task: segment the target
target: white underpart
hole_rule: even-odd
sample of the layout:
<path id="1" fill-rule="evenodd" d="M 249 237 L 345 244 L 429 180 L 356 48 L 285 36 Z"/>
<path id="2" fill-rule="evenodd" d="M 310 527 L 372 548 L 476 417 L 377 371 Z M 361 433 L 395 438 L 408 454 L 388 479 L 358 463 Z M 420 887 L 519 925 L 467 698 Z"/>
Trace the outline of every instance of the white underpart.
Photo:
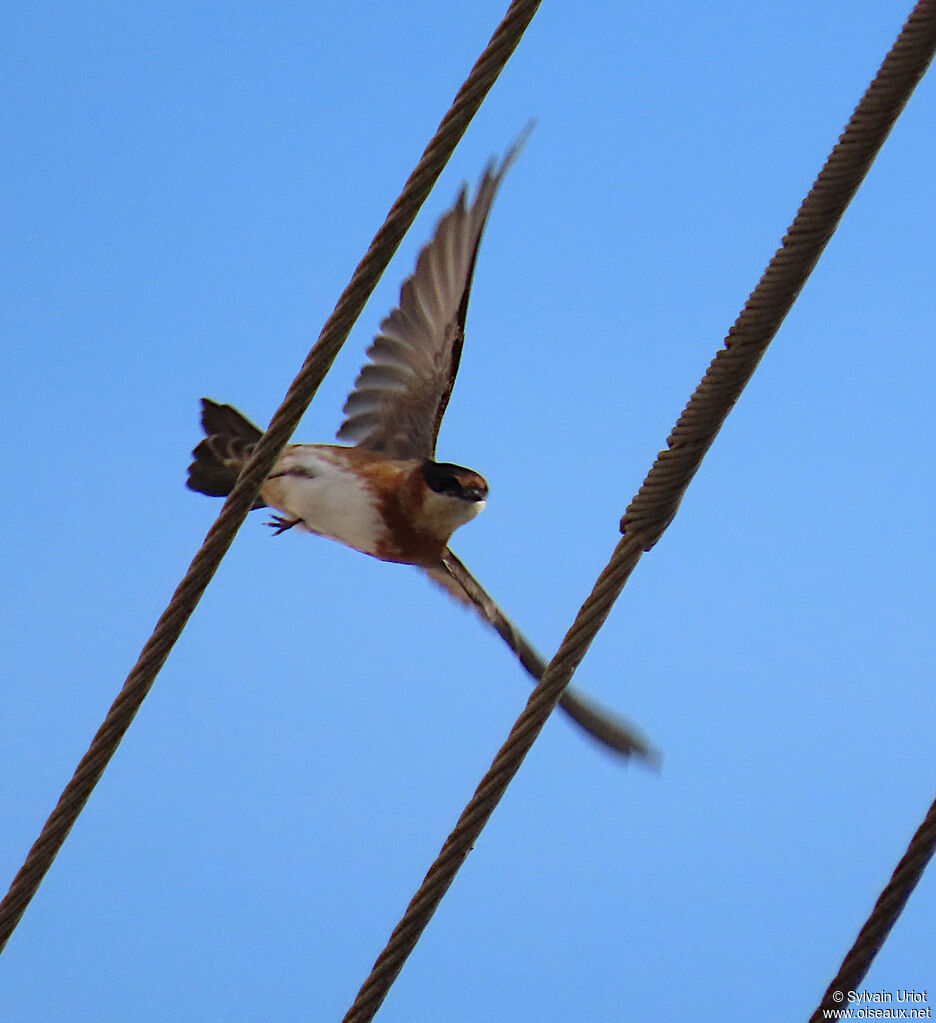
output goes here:
<path id="1" fill-rule="evenodd" d="M 423 519 L 437 534 L 450 533 L 475 517 L 484 509 L 486 501 L 468 501 L 452 496 L 426 491 L 423 509 Z"/>
<path id="2" fill-rule="evenodd" d="M 315 445 L 298 445 L 286 451 L 277 464 L 262 493 L 268 503 L 289 518 L 298 518 L 306 529 L 371 554 L 376 553 L 376 546 L 385 531 L 382 519 L 374 505 L 373 495 L 354 473 L 335 464 L 315 451 Z M 309 475 L 277 475 L 289 470 L 298 470 Z"/>

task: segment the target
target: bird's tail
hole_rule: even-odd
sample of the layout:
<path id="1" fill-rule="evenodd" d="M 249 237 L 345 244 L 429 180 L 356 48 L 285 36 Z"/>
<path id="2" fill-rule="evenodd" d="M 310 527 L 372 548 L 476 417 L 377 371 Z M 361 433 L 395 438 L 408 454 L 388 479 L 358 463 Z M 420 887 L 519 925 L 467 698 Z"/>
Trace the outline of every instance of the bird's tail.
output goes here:
<path id="1" fill-rule="evenodd" d="M 206 436 L 192 452 L 194 459 L 188 470 L 187 488 L 209 496 L 228 496 L 263 432 L 230 405 L 216 403 L 203 397 L 201 423 Z M 254 503 L 255 508 L 264 507 L 263 502 Z"/>

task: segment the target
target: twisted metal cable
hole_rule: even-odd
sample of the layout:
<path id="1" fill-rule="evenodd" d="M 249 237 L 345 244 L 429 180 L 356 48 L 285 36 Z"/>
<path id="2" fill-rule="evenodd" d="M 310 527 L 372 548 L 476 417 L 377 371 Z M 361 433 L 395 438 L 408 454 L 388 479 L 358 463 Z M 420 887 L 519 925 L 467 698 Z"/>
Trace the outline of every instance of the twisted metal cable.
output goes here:
<path id="1" fill-rule="evenodd" d="M 555 658 L 551 661 L 514 726 L 405 912 L 342 1023 L 366 1023 L 372 1019 L 493 811 L 558 701 L 587 646 L 572 637 L 581 637 L 583 629 L 590 627 L 595 634 L 641 553 L 640 544 L 626 538 L 619 542 L 615 557 L 600 576 Z"/>
<path id="2" fill-rule="evenodd" d="M 903 107 L 931 60 L 936 43 L 936 0 L 918 3 L 842 134 L 774 256 L 668 438 L 668 449 L 661 452 L 621 521 L 622 538 L 509 735 L 442 848 L 344 1019 L 344 1023 L 365 1023 L 373 1018 L 400 970 L 570 680 L 642 554 L 655 544 L 675 514 L 681 499 L 704 456 L 807 279 Z"/>
<path id="3" fill-rule="evenodd" d="M 468 76 L 351 279 L 248 463 L 151 635 L 96 735 L 0 904 L 0 946 L 2 950 L 66 838 L 221 561 L 253 503 L 261 485 L 305 411 L 381 275 L 476 111 L 511 55 L 540 4 L 540 0 L 513 0 L 504 18 Z"/>
<path id="4" fill-rule="evenodd" d="M 676 512 L 680 499 L 717 433 L 799 293 L 909 97 L 932 60 L 936 33 L 936 8 L 931 0 L 922 0 L 915 7 L 847 125 L 763 275 L 669 437 L 640 490 L 622 517 L 621 532 L 648 532 L 650 543 L 655 543 Z"/>
<path id="5" fill-rule="evenodd" d="M 816 1023 L 829 1017 L 823 1014 L 828 1010 L 841 1009 L 849 991 L 855 991 L 866 976 L 873 960 L 885 941 L 933 855 L 936 844 L 936 801 L 933 802 L 925 819 L 911 840 L 906 853 L 899 863 L 842 964 L 838 973 L 827 989 L 820 1004 L 810 1019 L 810 1023 Z"/>

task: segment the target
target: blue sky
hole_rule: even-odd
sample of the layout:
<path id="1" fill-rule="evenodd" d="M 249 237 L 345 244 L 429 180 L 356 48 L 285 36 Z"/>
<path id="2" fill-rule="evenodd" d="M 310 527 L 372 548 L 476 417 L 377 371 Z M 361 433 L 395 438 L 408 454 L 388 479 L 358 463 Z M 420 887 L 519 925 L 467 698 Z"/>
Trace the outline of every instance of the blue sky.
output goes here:
<path id="1" fill-rule="evenodd" d="M 659 545 L 643 560 L 575 679 L 579 686 L 639 722 L 665 754 L 660 773 L 614 762 L 558 717 L 550 721 L 385 1003 L 380 1020 L 687 1020 L 804 1019 L 813 1008 L 933 798 L 935 445 L 932 433 L 936 79 L 924 79 Z M 3 12 L 0 284 L 5 544 L 0 705 L 0 873 L 12 878 L 220 507 L 183 487 L 202 394 L 233 403 L 264 425 L 506 4 L 347 3 L 28 4 Z M 369 340 L 456 190 L 536 117 L 538 125 L 498 196 L 479 256 L 461 371 L 440 437 L 439 457 L 479 469 L 492 485 L 487 510 L 452 545 L 546 656 L 553 652 L 616 542 L 617 521 L 909 11 L 901 2 L 813 3 L 545 4 L 448 166 L 304 419 L 296 439 L 330 441 Z M 270 535 L 251 515 L 0 961 L 0 1018 L 18 1021 L 340 1019 L 524 702 L 530 686 L 498 639 L 408 568 L 382 564 L 317 538 Z M 926 875 L 866 982 L 872 990 L 936 989 L 936 882 Z"/>

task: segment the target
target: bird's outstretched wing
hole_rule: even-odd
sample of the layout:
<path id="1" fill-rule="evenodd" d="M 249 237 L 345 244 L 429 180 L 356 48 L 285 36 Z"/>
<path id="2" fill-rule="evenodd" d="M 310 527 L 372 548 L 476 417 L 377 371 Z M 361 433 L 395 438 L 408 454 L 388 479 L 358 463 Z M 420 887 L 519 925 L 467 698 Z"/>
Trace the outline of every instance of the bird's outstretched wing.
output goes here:
<path id="1" fill-rule="evenodd" d="M 484 620 L 494 628 L 515 654 L 522 665 L 536 682 L 542 677 L 546 665 L 529 643 L 451 550 L 446 548 L 439 567 L 424 569 L 430 577 L 456 599 L 475 608 Z M 648 742 L 635 726 L 593 703 L 572 688 L 567 688 L 560 699 L 559 706 L 585 731 L 608 749 L 626 758 L 636 756 L 652 767 L 659 766 L 660 754 Z"/>
<path id="2" fill-rule="evenodd" d="M 484 226 L 500 181 L 525 142 L 525 133 L 511 148 L 497 169 L 491 163 L 483 175 L 473 204 L 467 205 L 467 186 L 463 187 L 453 208 L 442 217 L 430 242 L 421 250 L 414 274 L 401 285 L 400 303 L 381 324 L 380 331 L 367 351 L 369 361 L 363 368 L 344 407 L 345 417 L 336 438 L 394 458 L 433 458 L 440 423 L 454 384 L 463 344 L 465 320 L 474 266 Z"/>

